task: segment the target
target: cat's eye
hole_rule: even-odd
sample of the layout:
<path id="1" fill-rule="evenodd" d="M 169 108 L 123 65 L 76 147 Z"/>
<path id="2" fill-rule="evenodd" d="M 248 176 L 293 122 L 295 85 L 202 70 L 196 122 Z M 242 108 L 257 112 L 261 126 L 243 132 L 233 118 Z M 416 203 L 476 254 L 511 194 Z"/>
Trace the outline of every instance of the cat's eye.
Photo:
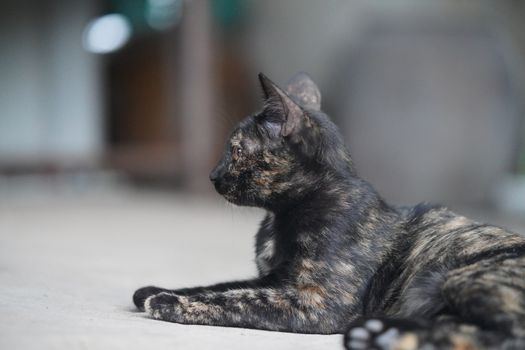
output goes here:
<path id="1" fill-rule="evenodd" d="M 235 160 L 239 159 L 242 155 L 242 148 L 238 146 L 234 146 L 233 149 L 233 157 Z"/>

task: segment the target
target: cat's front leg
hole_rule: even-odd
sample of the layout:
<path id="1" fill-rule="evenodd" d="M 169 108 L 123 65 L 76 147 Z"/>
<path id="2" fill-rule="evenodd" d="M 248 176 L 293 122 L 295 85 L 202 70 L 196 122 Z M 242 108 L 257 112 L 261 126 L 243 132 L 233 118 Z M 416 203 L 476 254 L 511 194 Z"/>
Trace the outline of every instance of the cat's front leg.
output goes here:
<path id="1" fill-rule="evenodd" d="M 308 296 L 304 296 L 294 288 L 280 286 L 282 287 L 247 288 L 228 290 L 220 292 L 211 292 L 190 296 L 182 296 L 167 292 L 160 293 L 147 299 L 145 303 L 146 312 L 157 319 L 178 323 L 251 328 L 280 331 L 307 333 L 335 333 L 341 331 L 335 315 L 328 317 L 322 296 L 312 294 L 316 291 L 310 290 Z"/>
<path id="2" fill-rule="evenodd" d="M 219 292 L 234 289 L 249 288 L 253 288 L 266 286 L 272 281 L 273 277 L 269 275 L 262 278 L 257 278 L 249 280 L 220 283 L 208 286 L 204 286 L 176 289 L 168 289 L 152 286 L 143 287 L 135 291 L 133 297 L 133 301 L 139 310 L 144 311 L 144 303 L 146 299 L 162 292 L 166 292 L 182 296 L 189 296 L 209 292 Z"/>

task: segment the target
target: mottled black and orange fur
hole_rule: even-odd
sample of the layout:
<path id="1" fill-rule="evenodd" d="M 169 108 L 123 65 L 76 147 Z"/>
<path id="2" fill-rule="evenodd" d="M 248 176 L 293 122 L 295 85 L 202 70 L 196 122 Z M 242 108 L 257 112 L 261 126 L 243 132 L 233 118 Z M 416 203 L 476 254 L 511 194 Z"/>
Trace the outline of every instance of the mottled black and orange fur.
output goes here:
<path id="1" fill-rule="evenodd" d="M 300 72 L 283 90 L 261 74 L 260 78 L 266 102 L 262 111 L 246 118 L 236 127 L 227 143 L 223 157 L 210 176 L 218 192 L 233 204 L 262 207 L 267 213 L 256 236 L 256 261 L 260 275 L 250 280 L 233 282 L 204 287 L 173 290 L 151 287 L 140 288 L 134 295 L 134 303 L 155 318 L 178 323 L 254 328 L 268 330 L 320 334 L 343 333 L 351 326 L 345 338 L 345 345 L 350 349 L 453 349 L 495 348 L 525 349 L 525 238 L 500 228 L 475 222 L 442 207 L 423 204 L 410 208 L 398 208 L 387 204 L 367 182 L 358 177 L 338 129 L 320 109 L 320 95 L 316 86 L 306 74 Z M 362 334 L 371 318 L 384 329 L 396 329 L 380 343 L 374 343 L 377 335 Z"/>

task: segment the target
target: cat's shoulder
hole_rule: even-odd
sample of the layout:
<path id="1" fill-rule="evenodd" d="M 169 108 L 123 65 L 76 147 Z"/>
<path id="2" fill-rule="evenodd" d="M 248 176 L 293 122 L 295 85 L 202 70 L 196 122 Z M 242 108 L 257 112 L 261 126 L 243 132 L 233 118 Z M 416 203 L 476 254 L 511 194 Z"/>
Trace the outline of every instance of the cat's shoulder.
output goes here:
<path id="1" fill-rule="evenodd" d="M 476 222 L 461 215 L 442 205 L 428 202 L 424 202 L 410 207 L 399 207 L 398 210 L 399 211 L 407 229 L 416 228 L 435 226 L 435 225 L 461 221 L 464 225 L 471 224 L 475 224 Z"/>
<path id="2" fill-rule="evenodd" d="M 428 202 L 423 202 L 413 206 L 400 206 L 396 208 L 406 222 L 410 222 L 414 223 L 420 221 L 425 218 L 436 217 L 440 217 L 444 215 L 450 216 L 453 215 L 457 215 L 445 206 L 439 204 Z"/>

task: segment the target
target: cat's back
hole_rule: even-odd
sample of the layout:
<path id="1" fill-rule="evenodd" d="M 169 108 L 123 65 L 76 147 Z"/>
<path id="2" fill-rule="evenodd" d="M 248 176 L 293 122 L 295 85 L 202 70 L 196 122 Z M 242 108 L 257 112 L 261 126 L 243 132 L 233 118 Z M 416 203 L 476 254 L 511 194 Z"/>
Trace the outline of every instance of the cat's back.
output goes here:
<path id="1" fill-rule="evenodd" d="M 401 254 L 397 258 L 397 276 L 387 289 L 380 309 L 387 314 L 399 317 L 405 317 L 413 315 L 434 315 L 444 308 L 441 292 L 442 286 L 452 271 L 465 266 L 474 264 L 482 260 L 488 261 L 525 256 L 525 237 L 496 226 L 477 222 L 456 213 L 443 206 L 432 205 L 424 203 L 410 208 L 400 208 L 399 211 L 404 222 L 405 234 L 400 240 L 404 249 L 400 250 Z"/>
<path id="2" fill-rule="evenodd" d="M 484 223 L 480 223 L 456 213 L 445 207 L 423 203 L 411 208 L 401 208 L 405 221 L 405 228 L 412 242 L 407 258 L 407 264 L 441 263 L 451 267 L 455 267 L 467 264 L 473 260 L 481 258 L 485 255 L 493 255 L 508 250 L 525 249 L 525 236 L 510 231 L 500 227 Z"/>

